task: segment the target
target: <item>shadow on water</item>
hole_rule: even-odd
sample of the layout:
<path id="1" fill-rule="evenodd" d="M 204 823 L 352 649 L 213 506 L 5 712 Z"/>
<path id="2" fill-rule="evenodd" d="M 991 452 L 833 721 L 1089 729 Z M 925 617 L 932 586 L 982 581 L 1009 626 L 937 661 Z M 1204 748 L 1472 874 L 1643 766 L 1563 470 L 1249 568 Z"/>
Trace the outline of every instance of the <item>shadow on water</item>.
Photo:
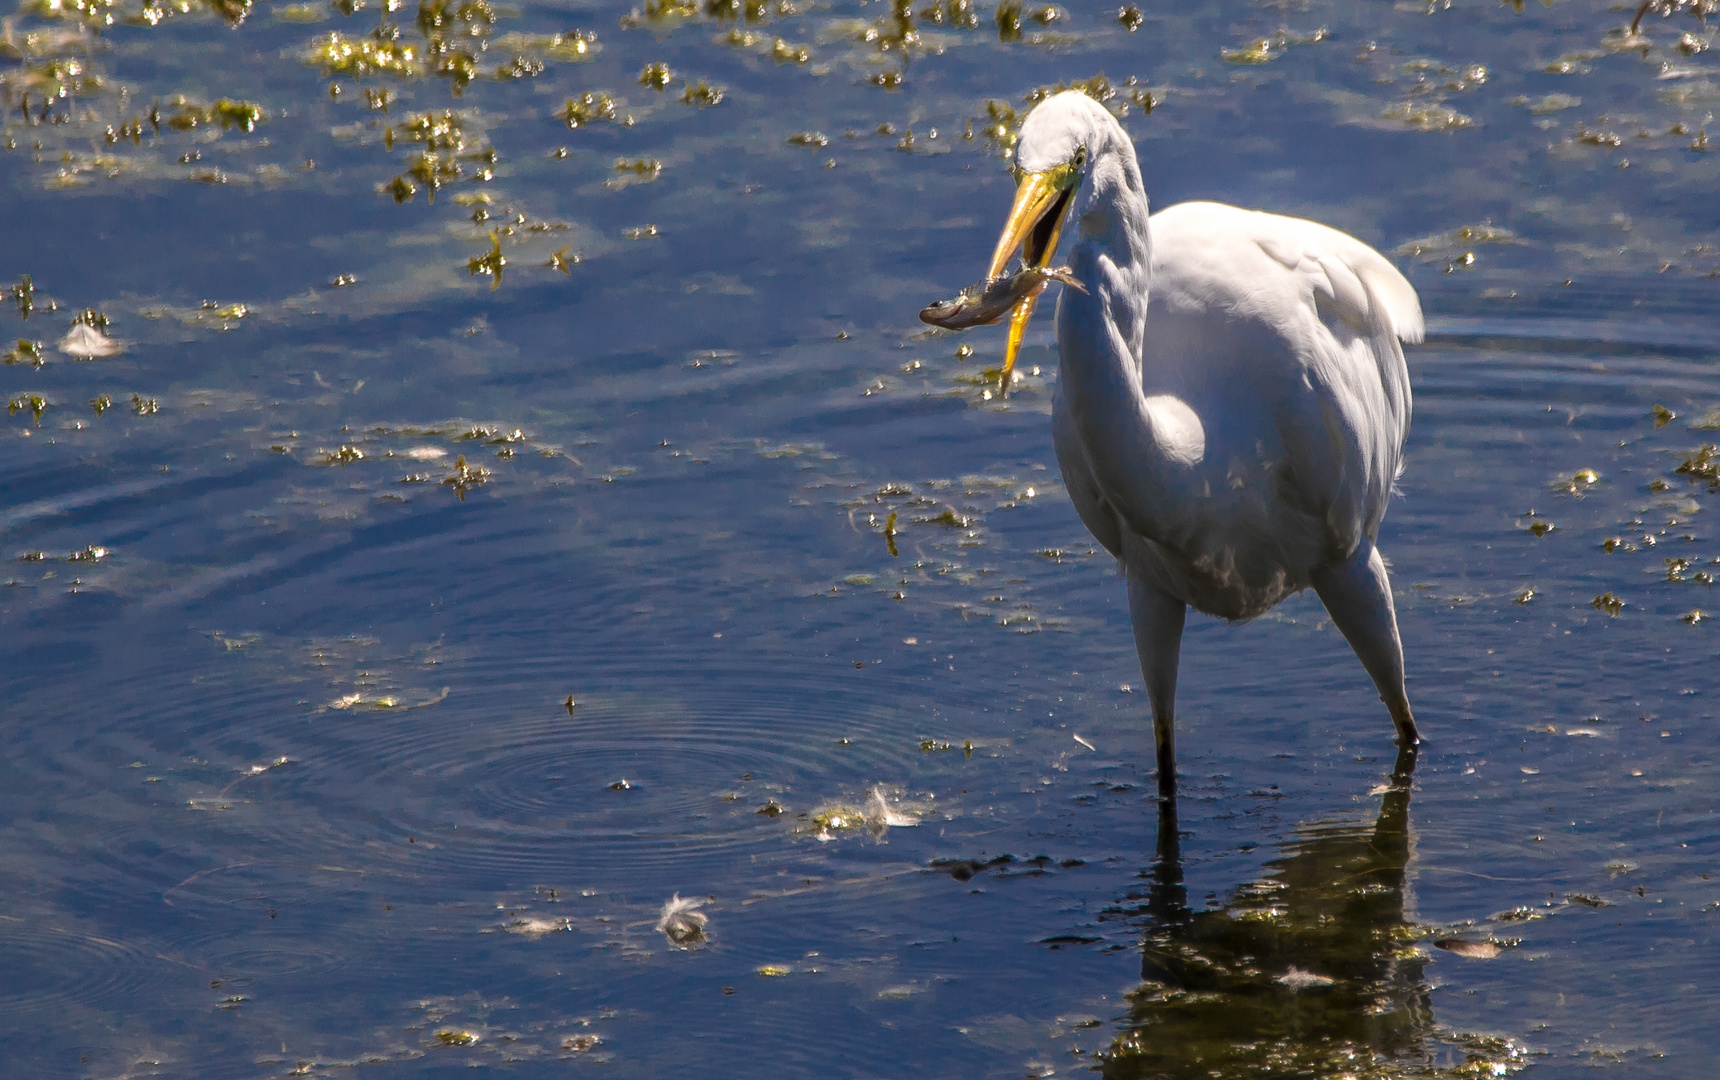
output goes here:
<path id="1" fill-rule="evenodd" d="M 1187 906 L 1175 801 L 1160 802 L 1157 857 L 1143 906 L 1131 913 L 1143 922 L 1142 984 L 1129 995 L 1130 1010 L 1104 1061 L 1102 1075 L 1115 1078 L 1346 1077 L 1360 1078 L 1502 1076 L 1527 1066 L 1524 1051 L 1507 1040 L 1441 1031 L 1436 1021 L 1424 970 L 1428 957 L 1417 944 L 1425 933 L 1404 911 L 1413 845 L 1408 815 L 1416 750 L 1402 749 L 1373 824 L 1329 822 L 1304 827 L 1259 880 L 1235 888 L 1226 901 L 1198 911 Z"/>

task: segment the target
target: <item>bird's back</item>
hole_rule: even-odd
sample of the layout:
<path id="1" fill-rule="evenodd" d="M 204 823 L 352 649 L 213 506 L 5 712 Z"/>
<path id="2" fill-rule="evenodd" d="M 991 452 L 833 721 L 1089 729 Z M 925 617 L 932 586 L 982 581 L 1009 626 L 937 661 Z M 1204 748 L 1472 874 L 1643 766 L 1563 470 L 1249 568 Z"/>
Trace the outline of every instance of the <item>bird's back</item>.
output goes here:
<path id="1" fill-rule="evenodd" d="M 1413 288 L 1385 258 L 1361 241 L 1315 222 L 1196 201 L 1173 206 L 1151 216 L 1152 272 L 1143 348 L 1142 389 L 1149 399 L 1182 402 L 1197 417 L 1205 439 L 1202 459 L 1182 472 L 1192 510 L 1163 521 L 1159 535 L 1141 549 L 1166 588 L 1202 610 L 1232 618 L 1250 618 L 1308 584 L 1313 567 L 1347 556 L 1363 536 L 1375 535 L 1398 473 L 1410 414 L 1409 380 L 1400 342 L 1420 340 L 1424 325 Z M 1076 474 L 1069 485 L 1084 516 L 1100 535 L 1106 514 Z"/>

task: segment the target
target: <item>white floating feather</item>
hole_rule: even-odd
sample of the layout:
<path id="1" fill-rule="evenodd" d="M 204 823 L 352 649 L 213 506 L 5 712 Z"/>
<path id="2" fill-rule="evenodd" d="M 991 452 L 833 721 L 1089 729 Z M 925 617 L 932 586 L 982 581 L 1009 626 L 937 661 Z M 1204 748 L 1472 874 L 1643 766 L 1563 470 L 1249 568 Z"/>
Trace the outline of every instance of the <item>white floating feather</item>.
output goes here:
<path id="1" fill-rule="evenodd" d="M 667 936 L 672 943 L 685 947 L 704 942 L 708 916 L 699 910 L 707 901 L 699 898 L 681 898 L 677 892 L 663 906 L 656 928 Z"/>

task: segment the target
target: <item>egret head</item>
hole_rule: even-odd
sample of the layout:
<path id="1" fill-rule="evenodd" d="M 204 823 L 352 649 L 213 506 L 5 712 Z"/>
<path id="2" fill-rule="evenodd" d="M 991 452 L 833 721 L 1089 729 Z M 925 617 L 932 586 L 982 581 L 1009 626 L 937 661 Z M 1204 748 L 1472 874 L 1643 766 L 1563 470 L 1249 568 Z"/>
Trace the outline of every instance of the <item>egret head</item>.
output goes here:
<path id="1" fill-rule="evenodd" d="M 994 252 L 987 277 L 995 278 L 1005 273 L 1018 250 L 1024 264 L 1033 267 L 1048 267 L 1056 252 L 1064 226 L 1083 186 L 1083 181 L 1096 154 L 1109 147 L 1121 130 L 1104 107 L 1078 91 L 1068 91 L 1043 100 L 1024 121 L 1015 153 L 1016 198 Z M 1038 299 L 1036 293 L 1021 300 L 1012 312 L 1002 375 L 1003 390 L 1008 390 L 1021 340 Z"/>

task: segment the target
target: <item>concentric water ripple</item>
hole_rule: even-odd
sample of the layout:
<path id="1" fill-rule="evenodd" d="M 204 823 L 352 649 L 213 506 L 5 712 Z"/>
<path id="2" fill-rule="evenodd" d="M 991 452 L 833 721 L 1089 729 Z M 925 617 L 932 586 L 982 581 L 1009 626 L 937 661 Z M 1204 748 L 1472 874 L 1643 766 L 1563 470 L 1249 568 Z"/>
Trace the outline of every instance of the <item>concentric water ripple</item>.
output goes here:
<path id="1" fill-rule="evenodd" d="M 53 1018 L 74 1010 L 125 1007 L 186 983 L 187 968 L 152 953 L 145 946 L 42 920 L 0 915 L 0 991 L 0 1015 L 12 1017 Z"/>
<path id="2" fill-rule="evenodd" d="M 738 701 L 731 685 L 719 701 L 595 697 L 580 701 L 572 712 L 521 718 L 486 707 L 474 714 L 454 702 L 416 717 L 362 717 L 341 730 L 318 767 L 363 776 L 379 801 L 396 795 L 404 812 L 390 815 L 398 832 L 417 832 L 416 840 L 437 845 L 439 858 L 486 869 L 541 867 L 545 860 L 574 860 L 584 873 L 660 865 L 784 843 L 785 823 L 757 812 L 766 805 L 802 810 L 878 780 L 905 777 L 918 766 L 910 730 L 899 717 L 811 691 L 794 702 L 780 700 L 781 688 Z"/>

